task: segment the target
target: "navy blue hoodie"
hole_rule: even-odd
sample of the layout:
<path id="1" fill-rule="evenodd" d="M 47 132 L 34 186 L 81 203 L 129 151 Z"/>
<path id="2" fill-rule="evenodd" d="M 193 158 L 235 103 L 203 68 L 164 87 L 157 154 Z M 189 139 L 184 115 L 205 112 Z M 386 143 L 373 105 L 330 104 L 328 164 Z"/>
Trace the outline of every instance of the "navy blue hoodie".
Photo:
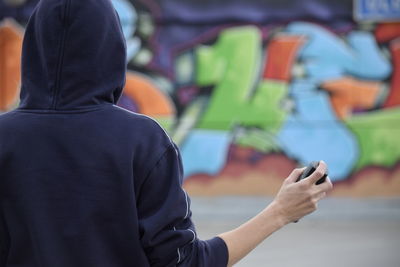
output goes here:
<path id="1" fill-rule="evenodd" d="M 223 240 L 217 237 L 204 241 L 198 239 L 192 222 L 188 196 L 182 188 L 182 165 L 178 149 L 158 124 L 150 118 L 129 112 L 115 105 L 124 86 L 126 65 L 124 40 L 117 15 L 109 0 L 41 0 L 28 23 L 23 46 L 21 102 L 19 108 L 0 116 L 0 267 L 89 267 L 204 266 L 213 267 L 226 266 L 228 258 L 227 248 Z"/>

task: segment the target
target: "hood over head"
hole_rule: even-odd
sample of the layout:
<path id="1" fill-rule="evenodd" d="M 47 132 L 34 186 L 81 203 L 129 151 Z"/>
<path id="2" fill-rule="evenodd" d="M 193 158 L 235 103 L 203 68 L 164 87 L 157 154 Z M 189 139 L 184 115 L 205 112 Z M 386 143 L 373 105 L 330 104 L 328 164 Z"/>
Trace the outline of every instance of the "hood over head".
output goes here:
<path id="1" fill-rule="evenodd" d="M 121 94 L 125 83 L 126 61 L 126 47 L 118 16 L 110 0 L 40 0 L 29 21 L 24 38 L 22 57 L 22 80 L 20 108 L 29 109 L 43 109 L 64 110 L 77 109 L 105 103 L 115 104 Z"/>

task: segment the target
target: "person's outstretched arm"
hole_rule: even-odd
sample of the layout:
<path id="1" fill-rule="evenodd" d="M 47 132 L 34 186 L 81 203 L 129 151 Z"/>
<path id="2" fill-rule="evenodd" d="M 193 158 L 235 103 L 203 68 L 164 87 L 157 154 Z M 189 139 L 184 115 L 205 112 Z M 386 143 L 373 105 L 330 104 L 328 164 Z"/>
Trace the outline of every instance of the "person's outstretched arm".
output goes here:
<path id="1" fill-rule="evenodd" d="M 228 266 L 231 266 L 239 261 L 264 240 L 274 232 L 287 224 L 295 221 L 316 210 L 318 201 L 326 195 L 326 192 L 332 189 L 332 184 L 328 177 L 325 182 L 319 185 L 314 184 L 326 173 L 326 164 L 322 161 L 315 172 L 307 178 L 296 183 L 297 178 L 301 175 L 304 169 L 295 169 L 284 182 L 274 201 L 265 209 L 256 216 L 236 229 L 219 235 L 225 242 L 228 248 L 229 255 Z"/>
<path id="2" fill-rule="evenodd" d="M 296 183 L 294 182 L 303 170 L 296 170 L 287 178 L 273 203 L 253 219 L 234 230 L 220 235 L 208 240 L 200 240 L 197 236 L 195 228 L 191 220 L 190 199 L 182 188 L 183 172 L 182 163 L 178 148 L 174 144 L 170 143 L 148 173 L 142 183 L 138 185 L 136 198 L 140 233 L 142 246 L 151 266 L 156 267 L 175 266 L 186 267 L 224 267 L 235 263 L 242 258 L 270 234 L 284 225 L 300 218 L 315 209 L 315 201 L 322 197 L 331 186 L 329 181 L 318 186 L 313 185 L 313 180 L 317 181 L 322 175 L 318 175 L 324 172 L 325 164 L 322 163 L 313 176 Z"/>

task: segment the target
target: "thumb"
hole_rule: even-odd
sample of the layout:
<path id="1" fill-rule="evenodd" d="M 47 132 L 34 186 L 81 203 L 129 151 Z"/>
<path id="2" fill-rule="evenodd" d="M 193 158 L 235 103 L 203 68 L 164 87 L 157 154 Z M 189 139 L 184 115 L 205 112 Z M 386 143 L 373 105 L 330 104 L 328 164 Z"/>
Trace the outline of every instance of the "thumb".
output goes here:
<path id="1" fill-rule="evenodd" d="M 290 175 L 286 178 L 285 183 L 295 183 L 306 168 L 307 167 L 302 167 L 304 168 L 297 168 L 292 171 Z"/>

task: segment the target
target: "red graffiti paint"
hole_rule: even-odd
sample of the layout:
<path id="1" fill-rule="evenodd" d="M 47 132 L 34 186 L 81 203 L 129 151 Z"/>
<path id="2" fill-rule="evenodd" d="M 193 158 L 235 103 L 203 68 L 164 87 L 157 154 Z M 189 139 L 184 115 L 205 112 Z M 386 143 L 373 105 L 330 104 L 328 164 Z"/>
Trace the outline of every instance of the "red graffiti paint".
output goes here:
<path id="1" fill-rule="evenodd" d="M 390 45 L 390 49 L 392 57 L 393 67 L 393 72 L 392 76 L 390 93 L 389 94 L 384 105 L 385 108 L 391 107 L 398 106 L 400 105 L 400 38 L 397 38 L 397 39 L 391 42 Z"/>
<path id="2" fill-rule="evenodd" d="M 392 40 L 398 37 L 400 37 L 400 23 L 384 23 L 379 25 L 378 25 L 375 30 L 375 34 L 376 40 L 380 43 L 384 43 Z"/>
<path id="3" fill-rule="evenodd" d="M 297 52 L 302 45 L 305 41 L 305 36 L 297 36 L 281 34 L 275 37 L 267 47 L 267 61 L 263 76 L 264 78 L 269 79 L 288 81 L 290 80 L 291 74 L 292 66 L 296 58 Z"/>

